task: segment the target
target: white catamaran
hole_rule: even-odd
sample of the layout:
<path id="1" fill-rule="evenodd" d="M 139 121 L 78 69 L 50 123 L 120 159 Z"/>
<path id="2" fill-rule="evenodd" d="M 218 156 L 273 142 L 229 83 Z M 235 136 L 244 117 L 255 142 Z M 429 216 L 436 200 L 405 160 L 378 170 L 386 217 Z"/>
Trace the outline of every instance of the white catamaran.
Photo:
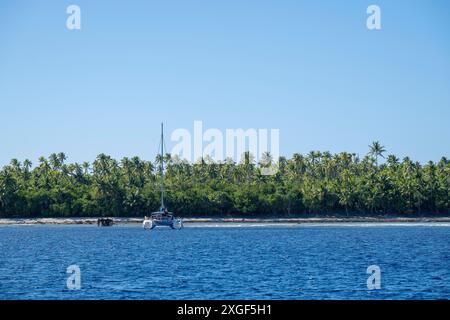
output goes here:
<path id="1" fill-rule="evenodd" d="M 161 141 L 160 168 L 161 190 L 161 205 L 159 211 L 151 213 L 151 217 L 145 217 L 143 223 L 144 229 L 153 229 L 157 226 L 167 226 L 173 229 L 181 229 L 183 226 L 183 222 L 181 218 L 175 217 L 173 213 L 168 211 L 164 204 L 164 163 L 163 159 L 164 155 L 164 136 L 163 123 L 161 123 Z"/>

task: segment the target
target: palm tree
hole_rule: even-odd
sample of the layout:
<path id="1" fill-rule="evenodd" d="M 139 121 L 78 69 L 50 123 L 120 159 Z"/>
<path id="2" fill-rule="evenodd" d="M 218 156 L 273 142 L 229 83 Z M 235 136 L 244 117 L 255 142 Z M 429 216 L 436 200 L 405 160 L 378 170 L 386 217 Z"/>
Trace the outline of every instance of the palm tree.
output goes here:
<path id="1" fill-rule="evenodd" d="M 23 165 L 25 172 L 29 172 L 30 169 L 32 165 L 32 163 L 29 159 L 25 159 L 23 163 Z"/>
<path id="2" fill-rule="evenodd" d="M 320 161 L 321 157 L 322 157 L 322 153 L 319 151 L 310 151 L 308 154 L 308 156 L 310 160 L 313 165 Z"/>
<path id="3" fill-rule="evenodd" d="M 52 153 L 49 157 L 49 162 L 53 170 L 58 170 L 60 166 L 60 164 L 58 156 L 56 153 Z"/>
<path id="4" fill-rule="evenodd" d="M 63 165 L 65 161 L 67 158 L 65 154 L 66 153 L 61 152 L 57 154 L 58 161 L 60 165 Z"/>
<path id="5" fill-rule="evenodd" d="M 82 167 L 84 171 L 84 174 L 87 175 L 89 171 L 90 167 L 90 163 L 88 162 L 83 162 Z"/>
<path id="6" fill-rule="evenodd" d="M 255 158 L 253 154 L 249 151 L 245 151 L 242 155 L 241 157 L 240 164 L 247 165 L 252 165 L 254 164 L 254 160 Z"/>
<path id="7" fill-rule="evenodd" d="M 11 166 L 15 172 L 19 173 L 21 170 L 21 163 L 20 161 L 16 159 L 12 159 L 10 163 Z"/>
<path id="8" fill-rule="evenodd" d="M 387 156 L 387 162 L 390 166 L 394 166 L 398 164 L 399 162 L 399 160 L 395 155 L 391 154 Z"/>
<path id="9" fill-rule="evenodd" d="M 386 150 L 385 147 L 381 145 L 378 141 L 374 141 L 369 147 L 370 149 L 369 154 L 374 157 L 375 157 L 375 162 L 377 167 L 378 165 L 378 157 L 380 156 L 384 158 L 383 153 L 387 151 Z"/>
<path id="10" fill-rule="evenodd" d="M 262 153 L 261 160 L 260 159 L 259 165 L 263 167 L 270 167 L 273 163 L 273 157 L 269 151 L 266 151 Z"/>

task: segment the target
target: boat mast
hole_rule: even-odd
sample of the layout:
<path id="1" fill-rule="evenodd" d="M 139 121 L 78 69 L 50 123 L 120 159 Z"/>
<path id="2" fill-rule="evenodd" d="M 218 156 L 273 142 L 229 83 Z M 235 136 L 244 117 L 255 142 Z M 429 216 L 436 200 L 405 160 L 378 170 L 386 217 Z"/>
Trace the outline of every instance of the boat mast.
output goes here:
<path id="1" fill-rule="evenodd" d="M 164 144 L 163 127 L 163 123 L 161 123 L 161 151 L 160 168 L 161 186 L 161 210 L 164 210 L 164 169 L 163 156 L 164 158 L 163 149 Z"/>

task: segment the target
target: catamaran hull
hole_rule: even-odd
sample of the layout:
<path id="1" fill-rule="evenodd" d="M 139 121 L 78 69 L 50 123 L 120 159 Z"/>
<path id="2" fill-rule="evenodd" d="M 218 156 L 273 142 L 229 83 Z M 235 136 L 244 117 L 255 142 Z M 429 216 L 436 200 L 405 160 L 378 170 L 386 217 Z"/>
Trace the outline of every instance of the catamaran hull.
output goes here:
<path id="1" fill-rule="evenodd" d="M 164 226 L 169 227 L 172 229 L 179 229 L 183 228 L 183 224 L 181 219 L 176 219 L 164 221 L 165 220 L 157 220 L 147 219 L 149 220 L 144 220 L 143 225 L 144 229 L 150 230 L 153 229 L 158 226 Z"/>
<path id="2" fill-rule="evenodd" d="M 144 220 L 143 223 L 143 228 L 149 230 L 154 228 L 156 226 L 154 225 L 152 220 Z"/>

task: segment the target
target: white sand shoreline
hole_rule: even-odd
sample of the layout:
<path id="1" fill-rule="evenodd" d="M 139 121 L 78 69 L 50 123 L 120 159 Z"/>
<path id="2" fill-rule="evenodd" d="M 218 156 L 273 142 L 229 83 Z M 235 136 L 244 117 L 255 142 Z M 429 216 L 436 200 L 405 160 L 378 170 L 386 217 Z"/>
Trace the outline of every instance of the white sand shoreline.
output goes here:
<path id="1" fill-rule="evenodd" d="M 363 217 L 315 217 L 311 218 L 183 218 L 184 223 L 243 223 L 274 224 L 278 223 L 289 224 L 324 223 L 435 223 L 450 222 L 450 217 Z M 0 225 L 38 225 L 42 224 L 55 225 L 94 224 L 97 224 L 97 218 L 0 218 Z M 131 224 L 142 223 L 143 218 L 130 218 L 118 217 L 113 219 L 116 224 Z"/>

